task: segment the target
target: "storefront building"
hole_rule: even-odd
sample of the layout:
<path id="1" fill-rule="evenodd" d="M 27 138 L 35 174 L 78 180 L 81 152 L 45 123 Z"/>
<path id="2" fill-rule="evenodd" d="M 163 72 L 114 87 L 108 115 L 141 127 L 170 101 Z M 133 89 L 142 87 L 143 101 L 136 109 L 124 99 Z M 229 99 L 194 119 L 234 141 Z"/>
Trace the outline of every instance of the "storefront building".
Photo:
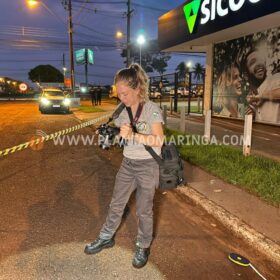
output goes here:
<path id="1" fill-rule="evenodd" d="M 161 50 L 169 52 L 206 52 L 206 70 L 204 100 L 204 111 L 212 110 L 212 114 L 217 116 L 243 119 L 245 114 L 253 114 L 255 121 L 272 124 L 280 125 L 280 0 L 190 0 L 160 17 L 158 22 L 159 38 L 159 45 Z"/>

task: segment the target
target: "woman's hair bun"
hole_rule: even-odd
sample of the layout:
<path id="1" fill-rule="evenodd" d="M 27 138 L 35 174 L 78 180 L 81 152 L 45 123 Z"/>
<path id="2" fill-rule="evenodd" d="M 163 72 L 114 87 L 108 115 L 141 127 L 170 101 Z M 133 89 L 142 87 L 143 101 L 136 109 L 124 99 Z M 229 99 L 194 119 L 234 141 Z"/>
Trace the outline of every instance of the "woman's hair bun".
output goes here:
<path id="1" fill-rule="evenodd" d="M 134 63 L 130 65 L 129 68 L 137 72 L 138 72 L 140 68 L 138 64 Z"/>

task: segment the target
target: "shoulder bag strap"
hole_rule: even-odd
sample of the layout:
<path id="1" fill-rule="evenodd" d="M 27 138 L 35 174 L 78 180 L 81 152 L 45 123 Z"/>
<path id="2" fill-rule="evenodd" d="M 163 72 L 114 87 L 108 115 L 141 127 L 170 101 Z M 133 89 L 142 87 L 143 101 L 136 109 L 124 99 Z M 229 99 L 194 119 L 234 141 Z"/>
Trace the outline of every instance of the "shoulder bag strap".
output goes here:
<path id="1" fill-rule="evenodd" d="M 123 110 L 125 107 L 126 106 L 122 103 L 119 104 L 119 105 L 113 113 L 111 117 L 109 119 L 107 123 L 107 124 L 114 120 L 114 119 L 118 118 L 120 114 Z"/>
<path id="2" fill-rule="evenodd" d="M 136 115 L 134 121 L 133 118 L 132 112 L 130 107 L 126 107 L 126 109 L 128 113 L 131 125 L 132 126 L 133 132 L 137 132 L 137 130 L 135 124 L 138 119 L 139 119 L 141 112 L 140 113 L 138 117 L 137 117 L 137 113 L 138 111 L 137 109 Z M 152 147 L 148 146 L 143 144 L 145 148 L 157 162 L 160 165 L 164 164 L 163 163 L 163 161 L 161 157 L 154 151 Z M 136 116 L 137 118 L 137 120 L 135 122 Z M 138 108 L 139 110 L 139 107 Z M 141 110 L 142 112 L 142 109 Z"/>

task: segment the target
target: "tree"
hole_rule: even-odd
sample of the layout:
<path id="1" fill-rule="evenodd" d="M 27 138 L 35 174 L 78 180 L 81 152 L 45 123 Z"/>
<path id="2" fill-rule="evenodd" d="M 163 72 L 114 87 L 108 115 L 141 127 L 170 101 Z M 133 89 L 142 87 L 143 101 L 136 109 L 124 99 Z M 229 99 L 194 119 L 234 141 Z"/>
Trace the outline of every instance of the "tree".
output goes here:
<path id="1" fill-rule="evenodd" d="M 201 64 L 200 63 L 196 63 L 194 67 L 194 78 L 197 80 L 202 80 L 202 79 L 204 75 L 205 70 Z"/>
<path id="2" fill-rule="evenodd" d="M 190 71 L 189 67 L 187 66 L 185 62 L 182 62 L 178 64 L 176 68 L 176 71 L 178 71 L 178 77 L 179 81 L 184 82 L 185 87 L 188 83 L 188 79 L 189 80 L 188 74 Z"/>
<path id="3" fill-rule="evenodd" d="M 152 62 L 151 64 L 152 68 L 156 71 L 161 75 L 166 71 L 166 67 L 168 66 L 167 62 L 170 58 L 170 56 L 162 53 L 160 53 L 156 55 L 152 58 Z"/>
<path id="4" fill-rule="evenodd" d="M 29 79 L 33 82 L 47 82 L 45 83 L 51 82 L 62 83 L 64 80 L 63 74 L 57 69 L 51 65 L 39 65 L 29 71 L 28 75 Z"/>
<path id="5" fill-rule="evenodd" d="M 143 68 L 147 73 L 156 71 L 160 74 L 163 74 L 168 64 L 167 63 L 170 58 L 172 57 L 167 54 L 163 53 L 160 52 L 160 51 L 157 40 L 151 40 L 145 44 L 141 49 L 141 65 Z M 133 61 L 139 63 L 140 61 L 140 51 L 139 47 L 136 43 L 132 43 L 130 47 L 131 59 Z M 123 49 L 121 56 L 125 58 L 127 53 L 126 49 Z M 123 62 L 126 63 L 126 61 Z"/>

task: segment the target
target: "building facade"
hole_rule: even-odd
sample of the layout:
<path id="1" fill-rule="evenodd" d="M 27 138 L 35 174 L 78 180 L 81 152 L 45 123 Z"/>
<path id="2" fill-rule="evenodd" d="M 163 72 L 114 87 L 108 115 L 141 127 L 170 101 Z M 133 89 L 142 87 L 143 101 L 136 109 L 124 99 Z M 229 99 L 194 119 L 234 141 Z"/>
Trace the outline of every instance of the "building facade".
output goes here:
<path id="1" fill-rule="evenodd" d="M 170 52 L 206 52 L 206 69 L 204 103 L 204 111 L 212 110 L 213 115 L 232 118 L 244 118 L 244 114 L 254 114 L 254 121 L 280 125 L 280 11 L 280 1 L 270 0 L 190 0 L 160 17 L 158 21 L 159 36 L 159 45 L 162 50 Z"/>

